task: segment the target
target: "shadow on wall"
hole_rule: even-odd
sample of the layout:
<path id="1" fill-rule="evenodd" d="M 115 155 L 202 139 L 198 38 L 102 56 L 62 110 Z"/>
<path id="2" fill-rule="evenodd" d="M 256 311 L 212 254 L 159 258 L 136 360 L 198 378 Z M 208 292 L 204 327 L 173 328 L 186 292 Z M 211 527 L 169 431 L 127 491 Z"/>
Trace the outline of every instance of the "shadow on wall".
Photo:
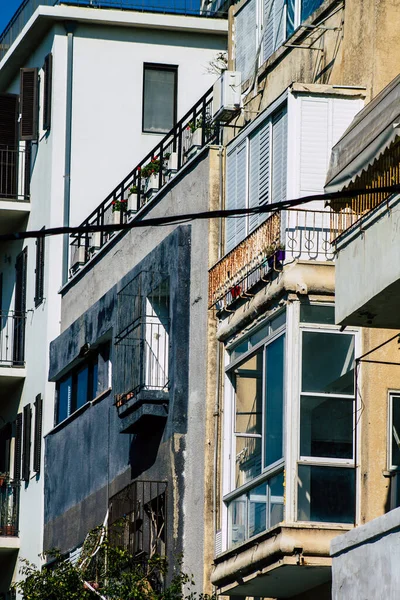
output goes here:
<path id="1" fill-rule="evenodd" d="M 161 442 L 165 426 L 166 419 L 156 419 L 151 429 L 144 426 L 143 430 L 133 435 L 132 441 L 130 446 L 129 459 L 129 463 L 131 467 L 131 479 L 134 480 L 153 466 L 156 461 L 158 452 Z"/>

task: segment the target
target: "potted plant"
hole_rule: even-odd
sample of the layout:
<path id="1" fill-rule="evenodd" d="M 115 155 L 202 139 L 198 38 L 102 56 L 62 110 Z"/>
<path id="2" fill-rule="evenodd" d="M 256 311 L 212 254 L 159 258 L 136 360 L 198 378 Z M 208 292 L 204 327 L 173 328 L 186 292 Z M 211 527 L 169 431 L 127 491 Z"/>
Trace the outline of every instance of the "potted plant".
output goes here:
<path id="1" fill-rule="evenodd" d="M 188 159 L 195 155 L 202 145 L 202 118 L 200 117 L 196 119 L 189 122 L 186 127 L 185 134 L 184 145 L 185 153 Z"/>
<path id="2" fill-rule="evenodd" d="M 281 243 L 274 243 L 267 247 L 265 251 L 267 258 L 268 264 L 270 268 L 275 267 L 277 263 L 282 264 L 285 259 L 285 245 Z"/>
<path id="3" fill-rule="evenodd" d="M 153 194 L 153 193 L 159 189 L 159 175 L 161 167 L 161 160 L 157 157 L 153 157 L 150 162 L 141 168 L 141 176 L 144 181 L 144 194 L 146 198 L 150 198 Z"/>
<path id="4" fill-rule="evenodd" d="M 137 210 L 137 198 L 138 188 L 136 185 L 132 185 L 129 189 L 129 193 L 127 201 L 127 211 L 130 212 L 136 212 Z"/>

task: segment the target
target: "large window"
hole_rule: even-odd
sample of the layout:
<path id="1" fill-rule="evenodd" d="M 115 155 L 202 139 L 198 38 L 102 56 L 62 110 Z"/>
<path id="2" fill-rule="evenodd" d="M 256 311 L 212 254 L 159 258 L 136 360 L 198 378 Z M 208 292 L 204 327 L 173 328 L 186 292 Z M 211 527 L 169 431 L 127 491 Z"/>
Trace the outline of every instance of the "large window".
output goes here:
<path id="1" fill-rule="evenodd" d="M 72 370 L 59 381 L 57 383 L 57 403 L 56 424 L 64 420 L 85 404 L 100 395 L 110 387 L 110 373 L 109 344 L 103 344 L 97 351 L 93 352 L 78 366 Z"/>
<path id="2" fill-rule="evenodd" d="M 280 314 L 274 321 L 268 322 L 260 329 L 237 344 L 230 352 L 231 363 L 227 371 L 232 387 L 232 397 L 233 419 L 232 452 L 234 459 L 232 463 L 233 490 L 225 500 L 228 506 L 229 524 L 229 544 L 234 546 L 280 522 L 283 518 L 284 479 L 283 475 L 284 385 L 284 360 L 285 352 L 284 315 Z"/>
<path id="3" fill-rule="evenodd" d="M 150 133 L 168 133 L 175 124 L 177 119 L 177 67 L 169 65 L 149 64 L 145 62 L 144 67 L 143 94 L 143 131 Z"/>
<path id="4" fill-rule="evenodd" d="M 287 111 L 285 105 L 268 116 L 254 129 L 246 136 L 240 136 L 228 151 L 227 158 L 227 172 L 226 209 L 234 209 L 266 205 L 271 202 L 278 202 L 286 200 L 287 156 Z M 226 219 L 226 252 L 230 251 L 267 218 L 268 213 Z"/>
<path id="5" fill-rule="evenodd" d="M 354 522 L 354 429 L 355 425 L 354 412 L 354 348 L 355 336 L 351 333 L 341 333 L 335 330 L 312 329 L 308 327 L 301 331 L 302 354 L 301 369 L 299 461 L 298 472 L 298 520 L 343 523 Z M 307 318 L 312 320 L 315 312 L 322 316 L 321 307 L 306 307 Z M 329 320 L 329 307 L 326 307 L 326 320 Z"/>

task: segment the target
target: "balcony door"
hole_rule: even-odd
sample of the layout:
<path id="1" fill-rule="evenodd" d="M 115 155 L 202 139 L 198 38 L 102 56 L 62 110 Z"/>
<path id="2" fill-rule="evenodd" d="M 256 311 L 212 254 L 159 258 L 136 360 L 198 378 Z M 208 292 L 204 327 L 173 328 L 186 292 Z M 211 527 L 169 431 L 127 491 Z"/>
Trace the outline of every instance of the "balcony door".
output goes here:
<path id="1" fill-rule="evenodd" d="M 17 193 L 18 151 L 17 153 L 18 138 L 17 133 L 18 111 L 18 96 L 11 94 L 0 94 L 0 198 L 7 199 L 16 199 Z"/>
<path id="2" fill-rule="evenodd" d="M 13 350 L 13 361 L 14 365 L 23 365 L 24 361 L 25 326 L 26 300 L 27 257 L 27 247 L 17 256 L 15 267 L 16 272 L 15 295 L 14 325 Z"/>

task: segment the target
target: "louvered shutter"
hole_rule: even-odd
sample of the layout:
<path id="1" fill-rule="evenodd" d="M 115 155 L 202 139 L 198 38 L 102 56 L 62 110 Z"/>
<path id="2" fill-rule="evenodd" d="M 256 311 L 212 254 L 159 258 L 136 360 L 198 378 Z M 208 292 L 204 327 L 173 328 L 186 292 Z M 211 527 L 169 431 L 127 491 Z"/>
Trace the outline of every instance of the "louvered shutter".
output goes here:
<path id="1" fill-rule="evenodd" d="M 246 197 L 247 179 L 246 174 L 247 152 L 247 140 L 245 139 L 227 155 L 227 180 L 226 203 L 226 209 L 246 208 Z M 234 248 L 246 235 L 246 217 L 226 218 L 226 251 L 228 252 Z"/>
<path id="2" fill-rule="evenodd" d="M 363 107 L 363 102 L 358 99 L 353 99 L 335 98 L 331 100 L 333 113 L 332 118 L 332 146 L 334 146 L 342 136 L 353 120 L 355 116 Z"/>
<path id="3" fill-rule="evenodd" d="M 328 134 L 329 112 L 329 99 L 315 98 L 301 98 L 300 156 L 300 195 L 303 196 L 313 193 L 323 193 L 324 184 L 328 165 Z"/>
<path id="4" fill-rule="evenodd" d="M 42 424 L 43 402 L 41 394 L 36 396 L 35 405 L 35 419 L 34 442 L 33 469 L 36 473 L 40 473 L 41 457 L 42 431 Z"/>
<path id="5" fill-rule="evenodd" d="M 272 124 L 272 180 L 271 184 L 272 196 L 271 201 L 274 203 L 286 200 L 287 161 L 287 111 L 286 108 L 273 115 Z"/>
<path id="6" fill-rule="evenodd" d="M 272 55 L 274 51 L 282 45 L 286 37 L 285 6 L 285 0 L 264 0 L 264 27 L 263 50 L 263 61 L 267 60 Z"/>
<path id="7" fill-rule="evenodd" d="M 256 29 L 257 25 L 256 18 L 256 0 L 249 0 L 237 14 L 235 18 L 235 69 L 241 73 L 242 82 L 246 81 L 253 73 L 255 68 L 256 54 Z"/>
<path id="8" fill-rule="evenodd" d="M 16 418 L 15 423 L 15 431 L 14 454 L 14 469 L 13 478 L 17 481 L 21 479 L 21 470 L 22 448 L 22 413 L 19 413 Z"/>
<path id="9" fill-rule="evenodd" d="M 20 111 L 21 115 L 20 124 L 20 140 L 36 140 L 38 136 L 38 72 L 37 68 L 25 68 L 20 70 Z"/>
<path id="10" fill-rule="evenodd" d="M 269 140 L 270 122 L 268 118 L 250 137 L 249 146 L 250 155 L 249 158 L 249 207 L 251 208 L 267 204 L 269 200 L 269 182 L 270 178 L 269 174 L 270 166 L 269 162 L 270 156 L 270 147 Z M 249 216 L 249 233 L 253 230 L 267 218 L 267 213 L 262 213 Z"/>
<path id="11" fill-rule="evenodd" d="M 10 470 L 10 444 L 12 435 L 12 431 L 11 424 L 7 423 L 5 426 L 0 429 L 0 472 L 9 474 Z"/>
<path id="12" fill-rule="evenodd" d="M 43 100 L 43 129 L 49 130 L 51 126 L 51 110 L 52 88 L 52 54 L 50 53 L 45 57 L 44 68 L 44 77 Z"/>
<path id="13" fill-rule="evenodd" d="M 14 199 L 17 194 L 17 133 L 18 111 L 18 96 L 10 94 L 0 94 L 0 197 Z"/>
<path id="14" fill-rule="evenodd" d="M 36 243 L 36 258 L 35 281 L 35 296 L 34 300 L 35 304 L 35 307 L 39 306 L 43 300 L 44 296 L 44 271 L 45 249 L 45 237 L 38 237 Z"/>
<path id="15" fill-rule="evenodd" d="M 29 482 L 30 476 L 30 464 L 31 442 L 31 436 L 32 414 L 31 408 L 29 404 L 24 407 L 23 412 L 23 437 L 22 460 L 22 478 L 25 482 Z"/>

